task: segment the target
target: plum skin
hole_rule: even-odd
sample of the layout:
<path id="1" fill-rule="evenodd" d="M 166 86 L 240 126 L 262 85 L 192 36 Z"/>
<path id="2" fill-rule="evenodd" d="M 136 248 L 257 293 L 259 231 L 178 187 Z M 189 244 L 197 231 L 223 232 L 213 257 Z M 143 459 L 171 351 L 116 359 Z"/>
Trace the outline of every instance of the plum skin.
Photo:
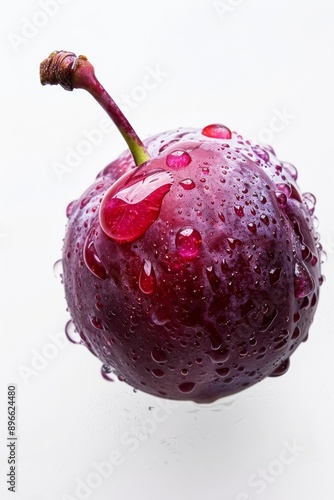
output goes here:
<path id="1" fill-rule="evenodd" d="M 63 279 L 69 311 L 84 345 L 105 364 L 109 365 L 115 374 L 134 388 L 160 397 L 206 403 L 243 390 L 268 376 L 281 374 L 287 369 L 290 356 L 307 336 L 316 309 L 321 281 L 319 246 L 313 224 L 313 218 L 290 171 L 274 155 L 270 149 L 263 148 L 263 157 L 258 156 L 250 142 L 233 132 L 231 140 L 209 139 L 196 129 L 179 129 L 143 141 L 152 156 L 144 168 L 163 168 L 171 172 L 174 182 L 162 202 L 159 218 L 135 241 L 121 244 L 110 239 L 99 225 L 99 209 L 105 193 L 120 176 L 135 166 L 131 156 L 127 151 L 98 174 L 95 181 L 72 206 L 63 247 Z M 192 228 L 202 236 L 197 253 L 186 258 L 177 247 L 177 236 L 182 228 Z M 178 169 L 166 167 L 166 157 L 172 150 L 187 150 L 192 160 L 188 166 Z M 139 281 L 145 265 L 155 274 L 151 293 L 143 293 Z M 96 274 L 86 264 L 84 249 L 88 239 L 97 257 Z M 282 207 L 277 186 L 288 186 L 290 190 Z M 184 179 L 191 179 L 196 186 L 187 190 L 181 185 Z M 306 290 L 300 292 L 300 279 L 306 281 Z M 301 278 L 295 275 L 299 265 L 302 270 Z"/>

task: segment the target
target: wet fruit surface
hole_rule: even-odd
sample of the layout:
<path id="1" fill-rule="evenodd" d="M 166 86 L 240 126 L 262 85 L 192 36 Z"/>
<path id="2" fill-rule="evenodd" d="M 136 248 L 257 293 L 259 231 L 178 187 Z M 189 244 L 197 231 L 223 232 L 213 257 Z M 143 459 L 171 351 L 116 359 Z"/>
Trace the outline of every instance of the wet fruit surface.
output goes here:
<path id="1" fill-rule="evenodd" d="M 144 142 L 152 158 L 136 168 L 130 153 L 125 153 L 101 172 L 94 183 L 77 202 L 70 204 L 67 213 L 69 219 L 63 251 L 63 281 L 72 322 L 68 326 L 68 336 L 72 342 L 85 344 L 103 363 L 102 375 L 107 379 L 121 378 L 135 388 L 162 397 L 209 402 L 244 389 L 269 376 L 283 375 L 288 369 L 291 355 L 307 336 L 316 308 L 322 279 L 320 269 L 322 247 L 313 226 L 315 199 L 310 193 L 303 194 L 296 183 L 297 172 L 294 166 L 278 159 L 271 148 L 252 144 L 223 125 L 214 124 L 202 129 L 181 129 L 156 136 Z"/>

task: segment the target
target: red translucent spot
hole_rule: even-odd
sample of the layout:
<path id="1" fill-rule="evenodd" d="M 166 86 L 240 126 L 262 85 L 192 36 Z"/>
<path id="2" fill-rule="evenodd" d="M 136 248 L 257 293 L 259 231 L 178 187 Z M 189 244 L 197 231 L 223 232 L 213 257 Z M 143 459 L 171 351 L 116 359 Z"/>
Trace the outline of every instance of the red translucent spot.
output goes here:
<path id="1" fill-rule="evenodd" d="M 257 230 L 256 224 L 253 222 L 249 223 L 247 225 L 248 230 L 253 234 L 256 234 Z"/>
<path id="2" fill-rule="evenodd" d="M 281 207 L 285 207 L 287 203 L 287 197 L 285 193 L 281 191 L 277 191 L 276 193 L 275 191 L 275 196 L 278 202 Z"/>
<path id="3" fill-rule="evenodd" d="M 132 242 L 144 234 L 147 230 L 157 219 L 159 215 L 164 197 L 169 191 L 173 182 L 173 178 L 170 172 L 160 169 L 146 169 L 143 165 L 123 175 L 106 193 L 102 201 L 99 213 L 99 220 L 102 229 L 107 236 L 118 243 Z"/>
<path id="4" fill-rule="evenodd" d="M 142 265 L 139 277 L 139 286 L 141 291 L 146 294 L 151 294 L 155 291 L 156 287 L 156 278 L 154 270 L 150 260 L 146 259 L 144 259 L 144 261 Z"/>
<path id="5" fill-rule="evenodd" d="M 93 327 L 99 330 L 102 330 L 103 327 L 101 319 L 95 316 L 92 316 L 90 319 L 91 323 Z"/>
<path id="6" fill-rule="evenodd" d="M 191 227 L 188 226 L 181 228 L 178 232 L 176 236 L 176 246 L 179 252 L 182 257 L 190 259 L 196 257 L 198 254 L 202 244 L 202 239 L 200 233 L 195 229 Z"/>
<path id="7" fill-rule="evenodd" d="M 192 179 L 188 178 L 186 179 L 184 179 L 178 183 L 182 186 L 182 188 L 185 190 L 191 190 L 195 188 L 195 183 Z"/>
<path id="8" fill-rule="evenodd" d="M 244 210 L 242 206 L 237 204 L 238 205 L 234 205 L 234 210 L 236 215 L 240 217 L 243 217 L 244 215 Z"/>
<path id="9" fill-rule="evenodd" d="M 183 168 L 190 164 L 191 160 L 191 157 L 186 151 L 182 150 L 175 150 L 173 151 L 167 155 L 166 159 L 166 163 L 169 168 L 178 169 Z"/>
<path id="10" fill-rule="evenodd" d="M 203 128 L 202 133 L 204 135 L 208 137 L 215 138 L 226 139 L 230 139 L 232 136 L 230 129 L 225 126 L 221 124 L 212 124 Z"/>

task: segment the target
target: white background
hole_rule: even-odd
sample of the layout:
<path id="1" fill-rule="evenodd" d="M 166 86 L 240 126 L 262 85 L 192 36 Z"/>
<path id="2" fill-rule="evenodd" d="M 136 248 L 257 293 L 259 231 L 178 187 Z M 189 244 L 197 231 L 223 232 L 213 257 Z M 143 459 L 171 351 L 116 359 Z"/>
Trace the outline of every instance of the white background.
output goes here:
<path id="1" fill-rule="evenodd" d="M 330 0 L 232 0 L 104 1 L 99 0 L 27 1 L 7 2 L 1 20 L 1 63 L 0 276 L 1 290 L 0 497 L 24 500 L 114 499 L 233 500 L 307 500 L 331 498 L 334 490 L 333 369 L 333 259 L 334 253 L 333 204 L 333 93 L 334 3 Z M 80 91 L 69 93 L 58 87 L 42 87 L 39 82 L 39 63 L 52 51 L 63 49 L 86 54 L 93 63 L 100 78 L 113 96 L 124 105 L 127 94 L 131 99 L 127 114 L 141 137 L 180 126 L 200 126 L 219 121 L 247 136 L 269 137 L 279 157 L 297 165 L 301 189 L 316 194 L 319 231 L 329 258 L 323 268 L 326 279 L 308 343 L 302 344 L 292 358 L 291 368 L 283 378 L 269 379 L 237 396 L 203 407 L 190 403 L 167 405 L 151 396 L 135 393 L 123 383 L 111 384 L 100 377 L 100 363 L 86 349 L 66 342 L 63 332 L 68 316 L 60 282 L 53 276 L 53 263 L 60 258 L 67 203 L 79 196 L 100 170 L 124 149 L 123 140 L 113 128 L 83 154 L 85 134 L 99 127 L 104 114 L 90 97 Z M 18 442 L 17 493 L 8 493 L 5 476 L 8 471 L 6 441 L 6 391 L 9 383 L 17 384 L 17 428 Z M 66 165 L 66 153 L 73 149 L 80 152 L 75 166 L 59 175 L 59 164 Z M 152 69 L 160 72 L 154 89 L 144 90 L 145 77 Z M 277 111 L 286 115 L 278 130 L 271 130 Z M 111 460 L 118 454 L 118 464 L 111 471 Z"/>

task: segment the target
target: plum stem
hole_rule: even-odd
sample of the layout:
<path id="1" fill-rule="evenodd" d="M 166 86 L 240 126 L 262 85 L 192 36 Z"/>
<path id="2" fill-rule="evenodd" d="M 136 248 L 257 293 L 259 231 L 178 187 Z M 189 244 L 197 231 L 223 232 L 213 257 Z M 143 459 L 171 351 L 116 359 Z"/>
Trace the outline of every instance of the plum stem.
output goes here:
<path id="1" fill-rule="evenodd" d="M 94 68 L 84 55 L 77 56 L 73 53 L 64 51 L 54 51 L 40 64 L 40 78 L 42 85 L 60 85 L 66 90 L 72 91 L 74 88 L 79 89 L 83 89 L 89 92 L 107 113 L 119 130 L 125 140 L 134 159 L 136 165 L 140 165 L 151 158 L 145 146 L 139 138 L 129 122 L 115 102 L 96 78 Z"/>

